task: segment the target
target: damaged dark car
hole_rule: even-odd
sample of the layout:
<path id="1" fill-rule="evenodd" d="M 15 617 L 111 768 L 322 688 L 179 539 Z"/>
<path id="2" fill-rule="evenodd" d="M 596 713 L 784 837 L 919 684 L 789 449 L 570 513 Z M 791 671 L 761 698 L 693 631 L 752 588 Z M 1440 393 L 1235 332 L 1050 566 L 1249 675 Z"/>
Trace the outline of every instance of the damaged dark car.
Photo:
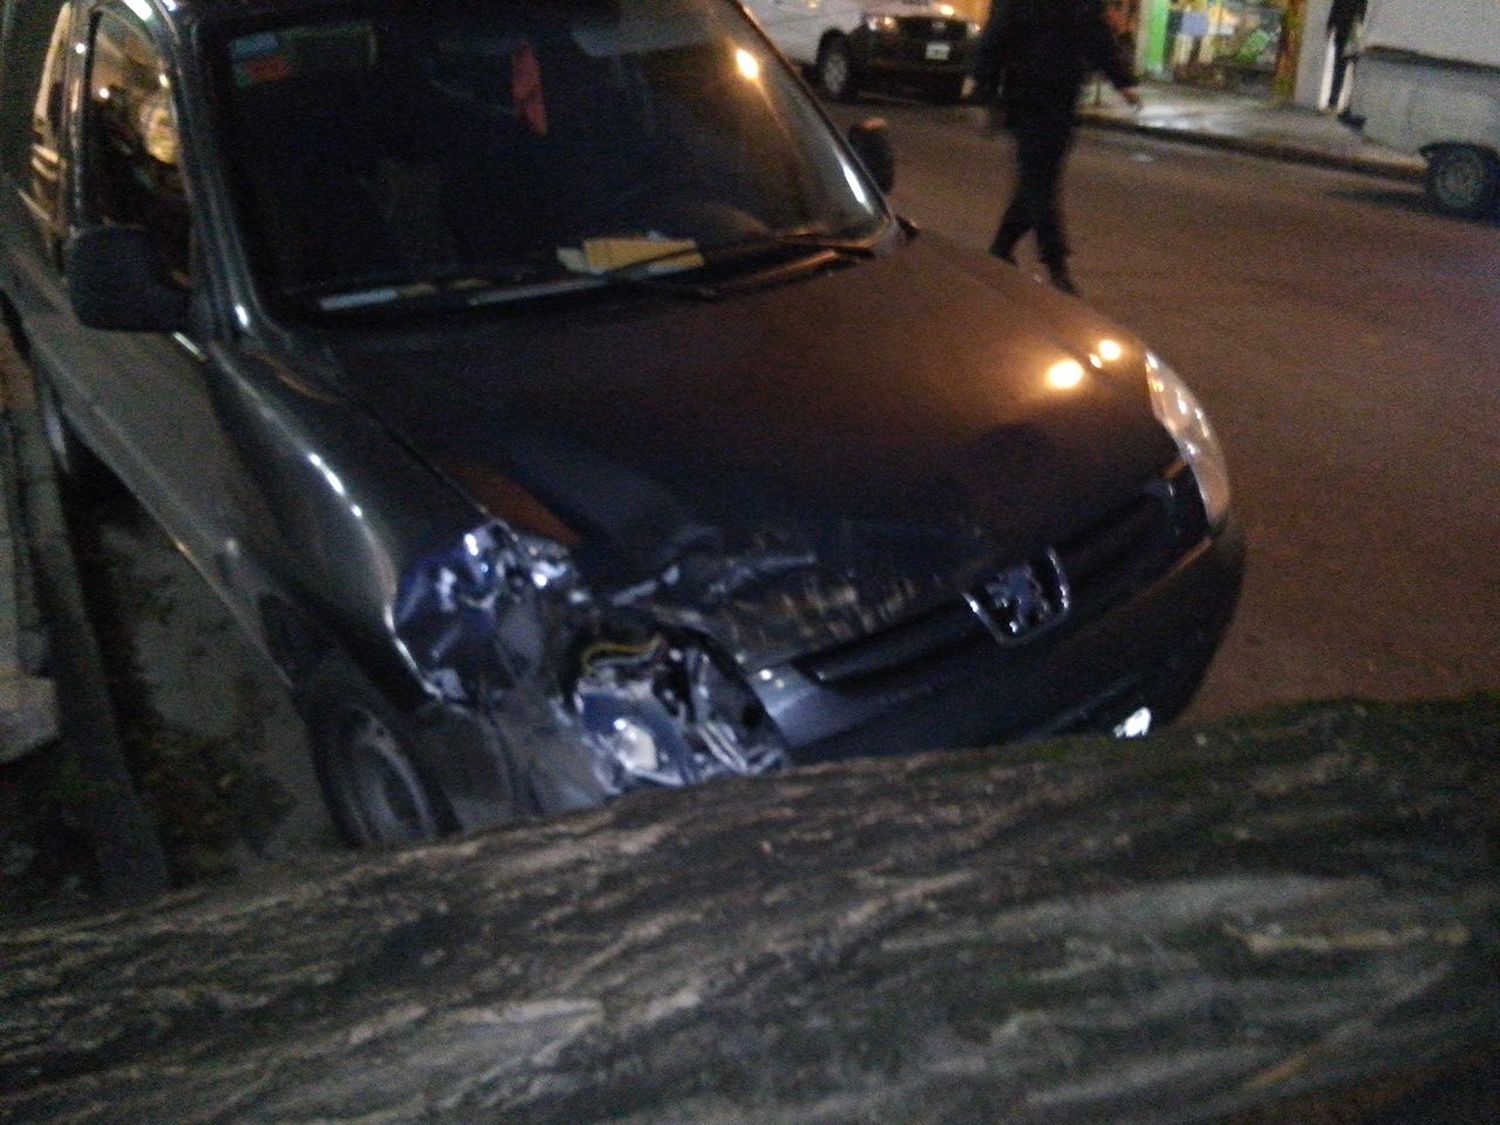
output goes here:
<path id="1" fill-rule="evenodd" d="M 1177 713 L 1195 691 L 1230 617 L 1243 569 L 1223 458 L 1206 417 L 1185 385 L 1140 343 L 1075 301 L 1032 285 L 1010 268 L 918 233 L 886 207 L 890 154 L 875 123 L 841 139 L 739 6 L 720 0 L 74 0 L 7 0 L 3 62 L 4 306 L 11 330 L 35 369 L 46 431 L 62 471 L 78 478 L 107 466 L 160 522 L 295 689 L 333 818 L 353 843 L 405 840 L 832 757 L 975 745 L 1075 728 L 1136 733 Z"/>

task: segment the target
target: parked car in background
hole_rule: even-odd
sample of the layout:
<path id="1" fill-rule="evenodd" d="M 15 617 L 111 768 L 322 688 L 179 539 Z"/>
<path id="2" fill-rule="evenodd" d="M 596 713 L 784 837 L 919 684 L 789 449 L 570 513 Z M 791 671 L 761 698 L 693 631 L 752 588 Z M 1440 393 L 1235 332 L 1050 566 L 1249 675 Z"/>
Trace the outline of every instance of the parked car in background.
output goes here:
<path id="1" fill-rule="evenodd" d="M 831 757 L 971 745 L 1074 728 L 1137 733 L 1177 712 L 1192 695 L 1231 616 L 1243 565 L 1223 457 L 1205 414 L 1183 382 L 1128 332 L 991 259 L 919 234 L 888 209 L 890 149 L 873 123 L 840 138 L 771 45 L 728 0 L 288 0 L 6 0 L 0 54 L 0 306 L 36 374 L 44 426 L 61 469 L 77 479 L 101 461 L 140 499 L 293 687 L 334 820 L 357 844 L 409 839 Z"/>
<path id="2" fill-rule="evenodd" d="M 982 28 L 958 15 L 951 5 L 924 0 L 866 3 L 855 0 L 746 0 L 747 6 L 779 49 L 792 61 L 811 70 L 821 90 L 836 101 L 852 100 L 860 90 L 877 87 L 912 89 L 938 102 L 957 102 L 963 92 L 973 46 Z"/>

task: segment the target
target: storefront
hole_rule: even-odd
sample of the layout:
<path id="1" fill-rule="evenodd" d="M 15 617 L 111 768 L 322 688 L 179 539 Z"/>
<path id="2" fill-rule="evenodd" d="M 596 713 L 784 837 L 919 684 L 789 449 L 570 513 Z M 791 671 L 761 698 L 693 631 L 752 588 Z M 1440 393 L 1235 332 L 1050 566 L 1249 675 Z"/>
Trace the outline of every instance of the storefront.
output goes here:
<path id="1" fill-rule="evenodd" d="M 1319 89 L 1328 83 L 1324 26 L 1331 0 L 1103 0 L 1105 13 L 1138 73 L 1157 80 L 1173 81 L 1261 97 L 1296 100 L 1311 105 L 1318 104 Z M 991 0 L 952 0 L 953 6 L 969 18 L 982 21 L 988 14 Z"/>
<path id="2" fill-rule="evenodd" d="M 1111 0 L 1110 6 L 1127 18 L 1135 39 L 1136 68 L 1153 77 L 1255 95 L 1290 97 L 1293 91 L 1306 0 Z"/>

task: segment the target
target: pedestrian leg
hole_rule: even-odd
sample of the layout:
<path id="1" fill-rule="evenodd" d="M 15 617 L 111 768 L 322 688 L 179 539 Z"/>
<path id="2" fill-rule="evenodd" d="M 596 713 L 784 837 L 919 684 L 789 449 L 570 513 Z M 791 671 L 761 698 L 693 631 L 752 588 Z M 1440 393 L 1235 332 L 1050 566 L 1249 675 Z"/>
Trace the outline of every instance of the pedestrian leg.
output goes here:
<path id="1" fill-rule="evenodd" d="M 1014 251 L 1018 243 L 1034 226 L 1027 196 L 1019 182 L 990 246 L 990 254 L 1015 265 Z"/>
<path id="2" fill-rule="evenodd" d="M 1068 249 L 1059 203 L 1059 184 L 1065 157 L 1071 141 L 1071 131 L 1064 126 L 1033 129 L 1023 145 L 1024 155 L 1019 161 L 1023 188 L 1034 221 L 1041 259 L 1047 268 L 1053 284 L 1064 292 L 1077 293 L 1067 270 Z"/>

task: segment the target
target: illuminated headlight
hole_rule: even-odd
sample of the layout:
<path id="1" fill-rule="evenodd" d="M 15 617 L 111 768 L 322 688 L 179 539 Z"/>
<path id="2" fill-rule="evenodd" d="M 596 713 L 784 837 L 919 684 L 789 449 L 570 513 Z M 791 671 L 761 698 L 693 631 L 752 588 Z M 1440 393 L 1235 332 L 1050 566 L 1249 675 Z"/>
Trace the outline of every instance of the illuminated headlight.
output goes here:
<path id="1" fill-rule="evenodd" d="M 888 15 L 878 15 L 866 13 L 863 18 L 863 22 L 869 30 L 880 33 L 887 33 L 894 32 L 897 28 L 897 21 L 895 17 Z"/>
<path id="2" fill-rule="evenodd" d="M 1230 500 L 1230 488 L 1225 458 L 1205 411 L 1180 377 L 1156 357 L 1148 353 L 1146 359 L 1148 384 L 1154 413 L 1173 439 L 1182 457 L 1192 470 L 1199 487 L 1209 523 L 1217 526 L 1227 514 Z"/>

